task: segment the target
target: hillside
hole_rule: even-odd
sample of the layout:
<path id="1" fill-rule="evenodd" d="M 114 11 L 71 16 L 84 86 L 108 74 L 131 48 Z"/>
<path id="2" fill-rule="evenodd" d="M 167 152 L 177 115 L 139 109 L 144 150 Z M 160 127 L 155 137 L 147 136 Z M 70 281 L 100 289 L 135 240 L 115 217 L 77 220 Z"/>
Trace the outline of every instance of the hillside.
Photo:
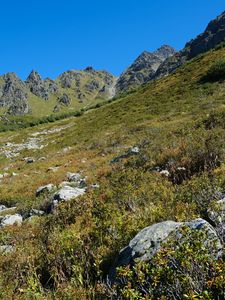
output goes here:
<path id="1" fill-rule="evenodd" d="M 170 220 L 178 222 L 191 221 L 199 217 L 204 219 L 209 208 L 213 206 L 214 202 L 222 199 L 225 188 L 224 144 L 225 140 L 225 88 L 223 72 L 219 71 L 219 78 L 215 74 L 216 62 L 223 67 L 225 49 L 222 45 L 187 62 L 173 74 L 145 85 L 137 90 L 99 108 L 88 111 L 79 117 L 72 117 L 49 124 L 43 124 L 35 127 L 0 133 L 0 160 L 1 182 L 0 197 L 3 207 L 1 215 L 13 215 L 21 226 L 4 226 L 7 219 L 2 218 L 0 239 L 2 255 L 0 257 L 0 297 L 4 299 L 103 299 L 216 299 L 223 299 L 225 269 L 223 260 L 212 259 L 207 251 L 208 247 L 202 247 L 200 236 L 194 236 L 199 243 L 193 244 L 184 243 L 185 247 L 181 252 L 176 252 L 176 261 L 181 260 L 182 270 L 173 269 L 167 260 L 174 252 L 166 252 L 169 246 L 152 263 L 152 274 L 148 268 L 148 264 L 138 266 L 135 275 L 133 269 L 126 268 L 120 271 L 118 281 L 111 287 L 107 284 L 107 279 L 119 253 L 140 230 L 155 223 Z M 179 286 L 175 298 L 171 296 L 173 286 Z M 152 280 L 153 289 L 145 289 L 148 280 Z M 205 270 L 206 265 L 212 272 Z M 47 185 L 43 190 L 39 188 Z"/>

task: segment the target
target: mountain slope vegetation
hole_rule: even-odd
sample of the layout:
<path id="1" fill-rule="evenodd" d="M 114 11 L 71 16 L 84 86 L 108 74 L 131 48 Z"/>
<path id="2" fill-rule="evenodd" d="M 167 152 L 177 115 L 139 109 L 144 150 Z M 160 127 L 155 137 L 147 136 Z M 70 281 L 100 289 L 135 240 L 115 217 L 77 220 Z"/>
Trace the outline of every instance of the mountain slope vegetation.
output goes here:
<path id="1" fill-rule="evenodd" d="M 170 273 L 157 273 L 153 297 L 149 290 L 145 295 L 133 282 L 133 274 L 126 270 L 121 271 L 127 285 L 109 286 L 107 278 L 119 252 L 140 230 L 155 223 L 167 220 L 180 221 L 189 221 L 198 217 L 204 218 L 207 210 L 224 193 L 225 185 L 224 145 L 225 141 L 225 87 L 224 78 L 211 78 L 210 73 L 225 56 L 225 49 L 222 45 L 187 62 L 173 74 L 158 80 L 153 81 L 101 107 L 86 112 L 78 117 L 72 117 L 49 124 L 42 124 L 34 127 L 0 133 L 0 170 L 2 175 L 0 194 L 1 203 L 23 217 L 22 225 L 4 226 L 0 232 L 0 241 L 1 249 L 8 249 L 0 257 L 0 296 L 4 299 L 103 299 L 173 299 L 170 295 L 163 294 L 159 297 L 157 281 Z M 196 292 L 181 276 L 181 291 L 183 299 L 212 299 L 225 289 L 224 282 L 225 270 L 223 261 L 212 263 L 206 255 L 197 258 L 204 264 L 209 264 L 214 273 L 207 275 L 207 284 L 199 285 Z M 69 201 L 63 201 L 55 205 L 52 201 L 53 194 L 68 180 L 68 172 L 81 174 L 85 180 L 87 189 L 84 194 Z M 54 187 L 39 195 L 36 189 L 51 183 Z M 30 218 L 32 210 L 44 212 L 42 216 L 34 215 Z M 187 249 L 185 253 L 194 259 L 194 254 Z M 163 266 L 163 255 L 158 262 Z M 2 217 L 10 212 L 2 211 Z"/>

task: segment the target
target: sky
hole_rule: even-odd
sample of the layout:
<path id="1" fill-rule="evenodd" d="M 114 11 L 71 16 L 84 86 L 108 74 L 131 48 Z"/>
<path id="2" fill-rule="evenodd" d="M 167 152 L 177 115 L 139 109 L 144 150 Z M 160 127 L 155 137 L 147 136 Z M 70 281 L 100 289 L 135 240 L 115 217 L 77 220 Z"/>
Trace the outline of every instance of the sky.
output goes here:
<path id="1" fill-rule="evenodd" d="M 32 69 L 36 70 L 44 77 L 55 78 L 64 71 L 74 69 L 83 69 L 87 66 L 92 66 L 96 69 L 104 69 L 114 74 L 118 75 L 131 64 L 138 55 L 145 50 L 153 51 L 163 44 L 168 44 L 178 49 L 183 48 L 186 42 L 204 30 L 209 21 L 225 11 L 225 0 L 219 0 L 85 0 L 53 0 L 41 0 L 35 1 L 29 0 L 17 0 L 5 1 L 1 0 L 0 35 L 0 55 L 1 59 L 0 68 L 0 75 L 9 72 L 16 72 L 22 79 L 26 79 Z"/>

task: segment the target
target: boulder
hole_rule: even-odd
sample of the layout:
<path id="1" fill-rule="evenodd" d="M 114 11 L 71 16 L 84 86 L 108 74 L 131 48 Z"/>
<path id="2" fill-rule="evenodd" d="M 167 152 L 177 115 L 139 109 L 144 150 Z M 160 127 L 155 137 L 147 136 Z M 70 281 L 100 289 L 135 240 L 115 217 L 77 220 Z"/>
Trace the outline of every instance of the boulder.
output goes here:
<path id="1" fill-rule="evenodd" d="M 72 199 L 82 195 L 85 194 L 86 190 L 85 188 L 79 188 L 68 186 L 63 186 L 59 191 L 55 193 L 54 198 L 54 200 L 58 202 L 63 201 L 68 201 Z"/>
<path id="2" fill-rule="evenodd" d="M 116 268 L 122 266 L 131 265 L 135 263 L 135 261 L 149 261 L 161 248 L 163 244 L 168 240 L 169 236 L 173 235 L 177 240 L 181 240 L 182 236 L 181 231 L 179 230 L 182 226 L 186 226 L 192 230 L 203 230 L 207 235 L 207 239 L 205 242 L 205 246 L 209 248 L 213 241 L 214 249 L 210 252 L 216 257 L 221 256 L 222 249 L 223 247 L 219 238 L 214 228 L 206 221 L 200 218 L 189 222 L 181 222 L 167 221 L 155 224 L 142 230 L 130 241 L 129 245 L 122 249 L 116 262 L 110 272 L 109 277 L 112 282 L 115 278 Z"/>
<path id="3" fill-rule="evenodd" d="M 22 216 L 18 214 L 13 214 L 15 215 L 7 215 L 3 217 L 2 217 L 0 225 L 2 227 L 13 225 L 18 224 L 16 225 L 21 225 L 23 220 Z"/>
<path id="4" fill-rule="evenodd" d="M 79 187 L 79 188 L 83 188 L 87 186 L 86 181 L 86 179 L 79 173 L 72 173 L 68 172 L 67 174 L 67 178 L 69 182 L 73 183 L 73 185 Z"/>
<path id="5" fill-rule="evenodd" d="M 37 197 L 44 193 L 49 193 L 53 191 L 55 187 L 53 184 L 47 184 L 47 185 L 39 187 L 36 191 L 36 197 Z"/>

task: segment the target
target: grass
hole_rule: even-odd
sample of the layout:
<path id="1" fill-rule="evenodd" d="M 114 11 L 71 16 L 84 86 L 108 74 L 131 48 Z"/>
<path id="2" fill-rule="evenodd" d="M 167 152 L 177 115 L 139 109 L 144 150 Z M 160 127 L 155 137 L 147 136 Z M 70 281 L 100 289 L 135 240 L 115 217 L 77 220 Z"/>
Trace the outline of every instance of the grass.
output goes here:
<path id="1" fill-rule="evenodd" d="M 116 255 L 139 230 L 154 223 L 165 220 L 186 221 L 202 215 L 210 197 L 214 199 L 215 191 L 225 189 L 224 162 L 224 147 L 225 85 L 223 81 L 205 82 L 201 80 L 213 64 L 225 54 L 225 48 L 218 48 L 194 59 L 169 76 L 150 83 L 129 94 L 94 109 L 90 109 L 80 116 L 45 122 L 36 126 L 0 133 L 0 148 L 8 142 L 19 144 L 27 140 L 34 132 L 64 127 L 62 131 L 41 136 L 41 143 L 46 146 L 41 150 L 23 150 L 14 158 L 6 158 L 0 149 L 0 173 L 7 167 L 10 175 L 2 180 L 0 192 L 1 203 L 12 206 L 16 204 L 18 211 L 26 211 L 31 207 L 40 208 L 46 199 L 34 197 L 37 187 L 50 183 L 57 185 L 66 179 L 66 172 L 81 172 L 88 177 L 88 184 L 99 183 L 100 189 L 90 191 L 85 195 L 70 202 L 60 205 L 54 214 L 39 218 L 31 222 L 26 222 L 19 228 L 15 226 L 0 231 L 0 245 L 9 244 L 14 246 L 15 252 L 0 257 L 0 294 L 3 299 L 78 299 L 105 299 L 109 298 L 103 281 Z M 175 181 L 164 177 L 154 170 L 157 166 L 170 169 L 177 176 L 177 167 L 191 167 L 181 182 Z M 110 164 L 111 159 L 125 153 L 133 145 L 139 145 L 141 151 L 139 155 L 125 159 L 116 164 Z M 37 160 L 32 164 L 27 164 L 22 158 L 30 156 Z M 48 168 L 59 165 L 58 172 L 49 172 Z M 19 176 L 10 176 L 15 171 Z M 217 159 L 207 160 L 207 152 L 209 157 Z M 46 156 L 44 161 L 38 159 Z"/>

